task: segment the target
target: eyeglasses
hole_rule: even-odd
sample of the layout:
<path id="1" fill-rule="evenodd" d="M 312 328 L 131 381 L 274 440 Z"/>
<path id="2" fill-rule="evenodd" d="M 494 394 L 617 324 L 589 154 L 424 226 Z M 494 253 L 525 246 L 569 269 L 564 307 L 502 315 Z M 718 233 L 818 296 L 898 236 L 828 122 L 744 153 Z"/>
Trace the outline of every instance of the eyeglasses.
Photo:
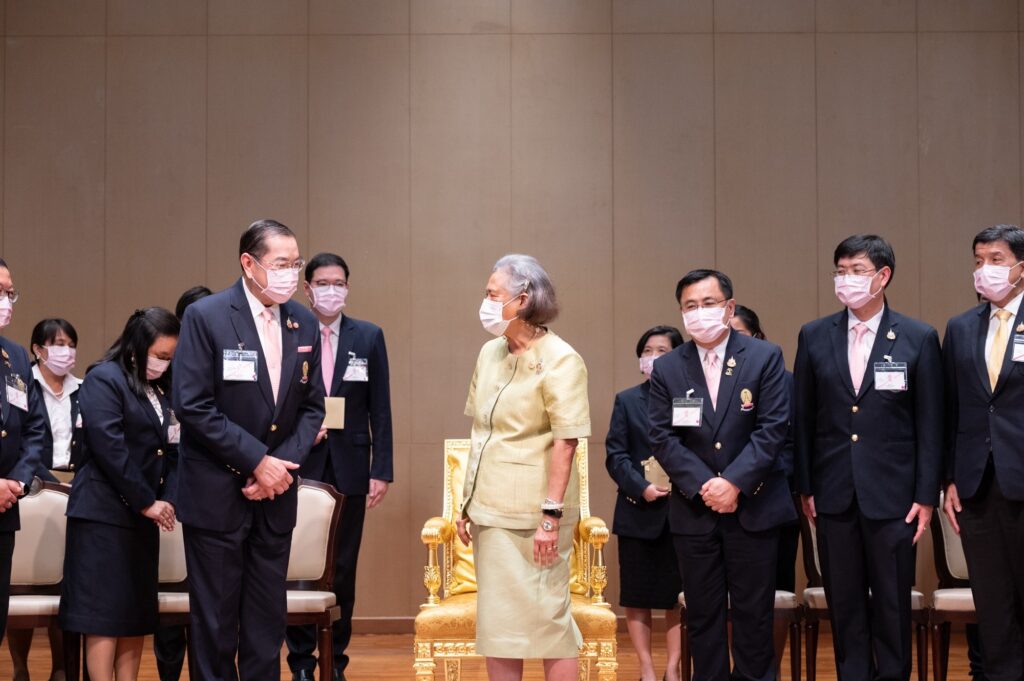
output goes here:
<path id="1" fill-rule="evenodd" d="M 0 296 L 5 296 L 9 299 L 12 304 L 18 301 L 19 296 L 19 292 L 14 289 L 10 289 L 5 291 L 0 291 Z"/>
<path id="2" fill-rule="evenodd" d="M 857 276 L 866 276 L 875 274 L 879 270 L 875 269 L 870 270 L 861 268 L 855 268 L 849 271 L 841 268 L 828 273 L 829 279 L 833 280 L 838 277 L 850 275 Z"/>
<path id="3" fill-rule="evenodd" d="M 250 254 L 249 254 L 257 264 L 269 271 L 278 271 L 291 270 L 296 271 L 301 270 L 306 266 L 306 261 L 301 258 L 289 263 L 290 262 L 276 262 L 266 265 Z"/>
<path id="4" fill-rule="evenodd" d="M 699 304 L 691 302 L 683 306 L 683 312 L 690 312 L 699 309 L 708 309 L 720 306 L 727 301 L 723 299 L 718 301 L 704 301 Z"/>

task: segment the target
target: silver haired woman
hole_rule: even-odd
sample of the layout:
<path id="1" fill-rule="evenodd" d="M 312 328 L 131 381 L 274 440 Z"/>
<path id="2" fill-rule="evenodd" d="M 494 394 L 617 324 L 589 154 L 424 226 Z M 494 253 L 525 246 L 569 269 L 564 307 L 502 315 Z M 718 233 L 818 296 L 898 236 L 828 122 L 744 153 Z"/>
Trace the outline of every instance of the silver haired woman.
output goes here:
<path id="1" fill-rule="evenodd" d="M 478 585 L 477 652 L 487 658 L 488 677 L 493 681 L 521 680 L 524 659 L 543 659 L 547 681 L 576 680 L 581 636 L 570 614 L 569 559 L 575 522 L 579 519 L 579 486 L 573 463 L 578 438 L 590 436 L 586 367 L 578 353 L 546 327 L 558 313 L 554 288 L 546 271 L 530 256 L 514 254 L 502 257 L 493 268 L 480 311 L 481 324 L 497 338 L 486 343 L 479 354 L 466 405 L 466 415 L 473 417 L 472 446 L 465 479 L 459 537 L 469 545 L 472 530 Z"/>

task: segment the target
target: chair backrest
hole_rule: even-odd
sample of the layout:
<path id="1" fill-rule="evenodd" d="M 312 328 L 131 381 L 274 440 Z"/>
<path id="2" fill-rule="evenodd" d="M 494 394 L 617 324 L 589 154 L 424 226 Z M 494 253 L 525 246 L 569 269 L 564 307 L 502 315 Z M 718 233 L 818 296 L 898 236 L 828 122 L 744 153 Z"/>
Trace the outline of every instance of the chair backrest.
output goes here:
<path id="1" fill-rule="evenodd" d="M 462 502 L 463 483 L 471 445 L 470 439 L 446 439 L 444 453 L 444 496 L 442 517 L 454 524 Z M 443 544 L 443 574 L 444 597 L 466 593 L 474 593 L 477 589 L 474 560 L 472 546 L 465 546 L 456 536 Z M 578 525 L 574 533 L 574 547 L 570 560 L 571 579 L 570 588 L 573 593 L 586 594 L 589 590 L 589 551 L 582 550 Z M 574 460 L 579 484 L 580 508 L 580 521 L 590 517 L 589 498 L 588 449 L 587 439 L 579 439 Z"/>
<path id="2" fill-rule="evenodd" d="M 802 509 L 798 509 L 800 527 L 803 565 L 810 587 L 823 587 L 817 541 L 816 531 L 802 511 Z"/>
<path id="3" fill-rule="evenodd" d="M 176 522 L 173 531 L 169 532 L 160 531 L 159 558 L 159 580 L 162 589 L 166 591 L 168 586 L 178 585 L 182 591 L 187 589 L 187 573 L 182 526 L 180 522 Z"/>
<path id="4" fill-rule="evenodd" d="M 26 496 L 18 501 L 21 529 L 17 534 L 12 562 L 11 583 L 11 593 L 59 593 L 62 579 L 65 549 L 66 523 L 65 515 L 70 487 L 64 484 L 35 480 Z"/>
<path id="5" fill-rule="evenodd" d="M 335 547 L 339 522 L 345 498 L 329 484 L 303 479 L 298 482 L 298 505 L 296 526 L 293 530 L 287 577 L 289 588 L 327 591 L 332 589 L 334 570 Z"/>
<path id="6" fill-rule="evenodd" d="M 936 572 L 939 579 L 939 588 L 958 588 L 969 587 L 969 577 L 967 565 L 960 536 L 955 531 L 943 510 L 943 498 L 940 494 L 940 500 L 932 515 L 931 522 L 933 550 Z"/>

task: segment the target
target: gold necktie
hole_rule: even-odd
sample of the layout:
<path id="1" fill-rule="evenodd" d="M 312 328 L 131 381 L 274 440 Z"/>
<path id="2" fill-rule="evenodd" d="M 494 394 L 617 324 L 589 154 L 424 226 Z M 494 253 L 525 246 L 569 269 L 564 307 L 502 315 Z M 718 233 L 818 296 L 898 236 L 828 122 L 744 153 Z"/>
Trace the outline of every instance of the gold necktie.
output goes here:
<path id="1" fill-rule="evenodd" d="M 988 371 L 991 387 L 994 392 L 1001 370 L 1005 354 L 1008 338 L 1008 325 L 1007 323 L 1011 316 L 1010 312 L 1004 309 L 999 309 L 995 314 L 999 320 L 999 325 L 996 330 L 990 351 L 988 361 Z"/>

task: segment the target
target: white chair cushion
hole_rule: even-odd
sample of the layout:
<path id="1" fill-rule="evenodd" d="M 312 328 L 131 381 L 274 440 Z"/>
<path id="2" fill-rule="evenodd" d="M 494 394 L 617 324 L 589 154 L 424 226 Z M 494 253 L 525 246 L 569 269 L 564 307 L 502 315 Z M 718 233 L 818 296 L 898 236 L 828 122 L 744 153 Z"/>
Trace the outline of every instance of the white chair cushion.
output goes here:
<path id="1" fill-rule="evenodd" d="M 774 608 L 780 610 L 796 609 L 799 604 L 795 593 L 778 590 L 775 593 L 775 601 Z M 678 602 L 681 607 L 686 607 L 685 594 L 681 591 L 678 596 Z"/>
<path id="2" fill-rule="evenodd" d="M 65 548 L 67 492 L 41 488 L 37 493 L 29 495 L 18 501 L 21 529 L 17 534 L 12 562 L 11 584 L 22 586 L 56 585 L 62 581 Z"/>
<path id="3" fill-rule="evenodd" d="M 336 604 L 336 595 L 332 592 L 311 591 L 299 590 L 289 590 L 287 593 L 287 613 L 304 613 L 323 612 Z"/>
<path id="4" fill-rule="evenodd" d="M 335 498 L 325 490 L 309 486 L 299 486 L 298 493 L 297 523 L 293 533 L 288 567 L 287 580 L 292 581 L 300 580 L 313 581 L 320 579 L 323 574 L 326 562 L 331 520 L 335 505 Z"/>
<path id="5" fill-rule="evenodd" d="M 936 511 L 939 517 L 945 558 L 948 570 L 955 579 L 969 580 L 969 573 L 960 535 L 953 529 L 948 517 L 942 512 L 944 495 L 940 494 L 940 500 Z"/>
<path id="6" fill-rule="evenodd" d="M 179 521 L 172 532 L 160 532 L 159 561 L 159 582 L 167 584 L 179 583 L 185 580 L 187 576 L 182 527 Z"/>
<path id="7" fill-rule="evenodd" d="M 26 616 L 56 616 L 59 609 L 60 596 L 55 595 L 19 595 L 10 597 L 9 617 Z"/>
<path id="8" fill-rule="evenodd" d="M 189 612 L 189 594 L 186 592 L 158 592 L 158 607 L 160 613 L 185 613 Z"/>
<path id="9" fill-rule="evenodd" d="M 803 595 L 804 602 L 809 608 L 823 610 L 828 608 L 827 597 L 826 599 L 824 587 L 810 587 L 804 590 Z M 922 592 L 915 590 L 911 590 L 911 609 L 916 611 L 924 609 L 924 596 Z"/>
<path id="10" fill-rule="evenodd" d="M 952 588 L 948 589 L 940 589 L 933 592 L 933 606 L 935 610 L 940 611 L 975 612 L 975 607 L 972 590 L 969 588 Z"/>

